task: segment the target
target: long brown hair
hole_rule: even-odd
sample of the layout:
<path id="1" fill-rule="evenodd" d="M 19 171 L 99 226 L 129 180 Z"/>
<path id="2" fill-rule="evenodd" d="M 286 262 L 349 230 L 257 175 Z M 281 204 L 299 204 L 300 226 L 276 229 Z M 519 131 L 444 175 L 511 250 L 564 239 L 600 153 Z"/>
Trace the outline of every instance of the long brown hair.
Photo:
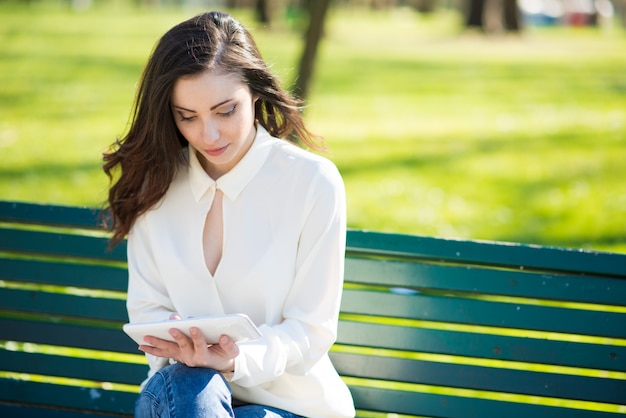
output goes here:
<path id="1" fill-rule="evenodd" d="M 106 225 L 113 231 L 111 246 L 115 245 L 125 238 L 137 218 L 160 201 L 168 189 L 177 171 L 187 161 L 183 150 L 188 143 L 177 128 L 171 112 L 170 98 L 174 84 L 179 78 L 217 69 L 239 74 L 257 100 L 255 106 L 257 120 L 271 135 L 302 143 L 314 149 L 321 149 L 320 138 L 312 134 L 304 125 L 299 102 L 283 89 L 264 61 L 252 37 L 245 27 L 231 16 L 220 12 L 209 12 L 194 17 L 177 25 L 164 34 L 157 44 L 142 74 L 131 116 L 131 123 L 128 133 L 113 144 L 111 152 L 104 154 L 104 170 L 111 182 L 108 198 Z"/>

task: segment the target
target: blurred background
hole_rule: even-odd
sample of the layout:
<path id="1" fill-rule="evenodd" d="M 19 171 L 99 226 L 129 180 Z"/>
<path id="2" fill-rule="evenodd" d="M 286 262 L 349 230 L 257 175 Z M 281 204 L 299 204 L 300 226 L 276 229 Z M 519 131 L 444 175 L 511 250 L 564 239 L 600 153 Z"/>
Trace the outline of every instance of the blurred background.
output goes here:
<path id="1" fill-rule="evenodd" d="M 105 199 L 108 181 L 101 170 L 101 156 L 115 139 L 126 132 L 137 80 L 155 42 L 171 26 L 201 11 L 219 9 L 232 13 L 250 29 L 264 56 L 287 87 L 306 100 L 305 118 L 311 129 L 325 137 L 328 153 L 343 174 L 347 190 L 349 227 L 441 237 L 493 240 L 626 252 L 626 0 L 134 0 L 0 0 L 0 199 L 100 207 Z"/>

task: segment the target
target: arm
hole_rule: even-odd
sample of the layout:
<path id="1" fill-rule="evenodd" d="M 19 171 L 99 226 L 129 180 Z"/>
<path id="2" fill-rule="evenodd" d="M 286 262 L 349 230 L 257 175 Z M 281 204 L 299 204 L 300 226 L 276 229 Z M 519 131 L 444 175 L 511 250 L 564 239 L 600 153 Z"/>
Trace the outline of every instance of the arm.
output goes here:
<path id="1" fill-rule="evenodd" d="M 262 340 L 239 344 L 240 353 L 235 362 L 235 372 L 232 382 L 242 386 L 255 386 L 272 380 L 286 372 L 301 375 L 305 374 L 324 356 L 335 341 L 342 287 L 345 251 L 346 215 L 345 192 L 342 179 L 335 167 L 330 164 L 323 166 L 323 174 L 315 179 L 309 188 L 310 192 L 304 206 L 302 227 L 300 234 L 293 281 L 290 291 L 283 305 L 283 322 L 274 326 L 263 325 L 259 328 L 263 334 Z"/>
<path id="2" fill-rule="evenodd" d="M 156 264 L 155 258 L 151 250 L 152 246 L 149 226 L 146 217 L 142 216 L 135 223 L 129 234 L 127 245 L 128 271 L 129 275 L 127 303 L 128 316 L 131 322 L 155 321 L 168 319 L 175 310 L 173 306 Z"/>
<path id="3" fill-rule="evenodd" d="M 150 237 L 145 217 L 140 217 L 135 223 L 129 234 L 127 244 L 128 271 L 129 275 L 127 303 L 129 322 L 137 322 L 161 320 L 168 319 L 174 311 L 165 288 L 160 279 L 149 242 Z M 150 366 L 149 377 L 168 364 L 168 358 L 162 358 L 146 353 L 146 357 Z"/>

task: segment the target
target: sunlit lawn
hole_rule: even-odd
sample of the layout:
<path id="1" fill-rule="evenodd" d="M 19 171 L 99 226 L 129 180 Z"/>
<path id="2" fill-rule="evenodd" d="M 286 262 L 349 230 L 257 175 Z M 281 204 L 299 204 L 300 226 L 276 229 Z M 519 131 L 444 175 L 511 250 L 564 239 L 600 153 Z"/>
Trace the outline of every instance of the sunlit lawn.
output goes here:
<path id="1" fill-rule="evenodd" d="M 612 30 L 530 28 L 522 37 L 491 37 L 459 33 L 455 13 L 443 13 L 427 19 L 405 10 L 389 14 L 341 10 L 331 14 L 306 115 L 312 129 L 326 136 L 330 154 L 344 175 L 349 199 L 349 222 L 351 227 L 439 236 L 502 240 L 626 251 L 626 31 L 616 27 Z M 0 199 L 98 206 L 105 199 L 106 180 L 100 169 L 100 154 L 125 130 L 135 85 L 142 67 L 157 37 L 173 24 L 192 14 L 196 10 L 136 10 L 121 6 L 76 13 L 57 7 L 27 7 L 0 4 L 0 152 L 4 158 L 0 170 Z M 251 26 L 264 54 L 287 84 L 293 79 L 301 44 L 300 35 L 283 27 L 270 32 L 251 22 L 247 13 L 234 12 Z"/>

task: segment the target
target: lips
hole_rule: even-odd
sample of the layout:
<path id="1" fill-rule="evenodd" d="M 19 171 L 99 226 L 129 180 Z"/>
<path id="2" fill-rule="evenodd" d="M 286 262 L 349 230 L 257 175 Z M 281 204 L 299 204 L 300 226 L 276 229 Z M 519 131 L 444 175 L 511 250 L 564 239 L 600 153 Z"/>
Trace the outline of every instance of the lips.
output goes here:
<path id="1" fill-rule="evenodd" d="M 208 155 L 214 157 L 220 156 L 221 155 L 225 152 L 228 147 L 228 145 L 225 146 L 220 148 L 212 149 L 205 149 L 204 152 Z"/>

